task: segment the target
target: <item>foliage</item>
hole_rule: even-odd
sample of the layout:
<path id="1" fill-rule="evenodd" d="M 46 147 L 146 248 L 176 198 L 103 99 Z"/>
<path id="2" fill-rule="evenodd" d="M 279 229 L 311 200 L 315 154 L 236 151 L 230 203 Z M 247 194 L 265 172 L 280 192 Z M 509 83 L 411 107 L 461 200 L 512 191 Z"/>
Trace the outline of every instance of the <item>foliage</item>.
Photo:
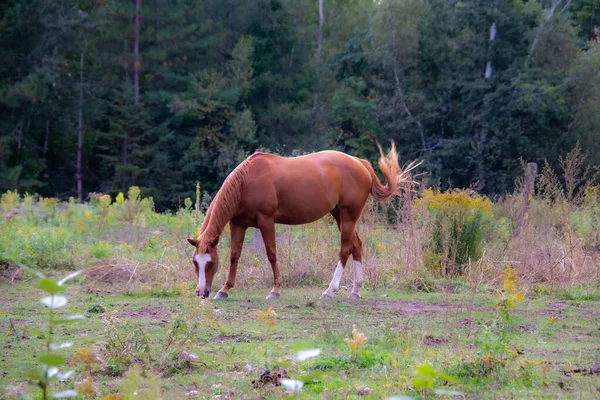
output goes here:
<path id="1" fill-rule="evenodd" d="M 465 264 L 477 261 L 482 254 L 484 244 L 491 231 L 493 214 L 490 200 L 470 190 L 452 190 L 436 193 L 431 189 L 427 189 L 423 194 L 423 198 L 417 201 L 417 207 L 431 219 L 432 229 L 432 235 L 426 248 L 425 263 L 430 269 L 444 276 L 461 275 Z"/>
<path id="2" fill-rule="evenodd" d="M 229 172 L 250 153 L 260 148 L 287 155 L 333 148 L 375 161 L 378 155 L 374 141 L 396 140 L 402 159 L 426 158 L 425 169 L 445 187 L 466 187 L 474 183 L 479 193 L 504 195 L 519 171 L 518 157 L 558 166 L 558 148 L 572 148 L 578 139 L 591 155 L 588 164 L 597 164 L 598 84 L 599 49 L 594 28 L 599 24 L 594 0 L 573 2 L 441 0 L 323 1 L 325 20 L 320 28 L 317 2 L 284 0 L 231 1 L 224 5 L 218 0 L 199 1 L 141 2 L 139 10 L 128 0 L 87 1 L 11 0 L 0 8 L 0 40 L 5 55 L 0 71 L 0 189 L 67 198 L 75 194 L 75 165 L 82 165 L 84 193 L 98 190 L 113 197 L 135 185 L 161 209 L 176 210 L 184 198 L 193 196 L 193 182 L 201 182 L 204 191 L 213 195 Z M 81 125 L 83 142 L 79 153 L 75 129 Z M 314 36 L 319 30 L 324 36 L 318 51 Z M 132 15 L 140 14 L 138 28 Z M 135 213 L 124 211 L 128 219 Z"/>

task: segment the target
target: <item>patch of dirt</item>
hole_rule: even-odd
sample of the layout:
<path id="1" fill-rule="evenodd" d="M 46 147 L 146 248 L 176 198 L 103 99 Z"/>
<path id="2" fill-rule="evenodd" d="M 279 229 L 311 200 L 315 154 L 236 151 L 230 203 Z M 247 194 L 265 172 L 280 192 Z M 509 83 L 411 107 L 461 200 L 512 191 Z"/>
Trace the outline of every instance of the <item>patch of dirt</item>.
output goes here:
<path id="1" fill-rule="evenodd" d="M 112 291 L 108 290 L 99 289 L 89 288 L 91 287 L 86 287 L 84 290 L 84 294 L 105 295 L 112 294 Z"/>
<path id="2" fill-rule="evenodd" d="M 433 314 L 450 310 L 456 310 L 459 306 L 448 304 L 430 303 L 414 301 L 392 300 L 387 301 L 374 301 L 372 305 L 379 308 L 385 308 L 395 310 L 399 310 L 403 314 L 411 316 L 422 314 Z"/>
<path id="3" fill-rule="evenodd" d="M 120 318 L 136 318 L 159 319 L 161 320 L 169 317 L 169 312 L 165 308 L 164 304 L 157 304 L 159 305 L 150 306 L 146 308 L 138 310 L 131 310 L 121 311 L 118 316 Z"/>
<path id="4" fill-rule="evenodd" d="M 96 264 L 90 267 L 86 273 L 86 280 L 89 282 L 100 282 L 108 284 L 112 286 L 121 287 L 135 282 L 144 283 L 154 282 L 156 278 L 146 266 L 138 264 L 128 264 L 121 261 L 109 260 L 109 261 Z"/>
<path id="5" fill-rule="evenodd" d="M 445 344 L 449 342 L 449 338 L 439 337 L 435 337 L 431 335 L 429 335 L 425 337 L 424 341 L 424 345 L 430 347 L 437 346 Z"/>
<path id="6" fill-rule="evenodd" d="M 520 332 L 534 333 L 535 332 L 535 328 L 533 325 L 527 324 L 525 324 L 515 325 L 514 329 Z"/>
<path id="7" fill-rule="evenodd" d="M 550 304 L 545 308 L 541 310 L 530 311 L 524 310 L 515 310 L 514 313 L 521 315 L 530 315 L 547 316 L 560 315 L 562 311 L 564 311 L 569 305 L 565 303 L 558 302 Z"/>
<path id="8" fill-rule="evenodd" d="M 256 341 L 261 342 L 265 340 L 263 337 L 253 337 L 246 335 L 245 335 L 239 334 L 241 335 L 221 336 L 213 337 L 210 342 L 219 343 L 231 342 L 232 341 L 238 343 L 243 343 L 252 342 Z"/>
<path id="9" fill-rule="evenodd" d="M 281 379 L 289 379 L 289 376 L 286 370 L 278 367 L 272 372 L 268 370 L 264 370 L 258 380 L 252 380 L 251 382 L 254 388 L 260 388 L 266 385 L 272 384 L 275 386 L 279 386 L 282 384 L 278 381 Z"/>

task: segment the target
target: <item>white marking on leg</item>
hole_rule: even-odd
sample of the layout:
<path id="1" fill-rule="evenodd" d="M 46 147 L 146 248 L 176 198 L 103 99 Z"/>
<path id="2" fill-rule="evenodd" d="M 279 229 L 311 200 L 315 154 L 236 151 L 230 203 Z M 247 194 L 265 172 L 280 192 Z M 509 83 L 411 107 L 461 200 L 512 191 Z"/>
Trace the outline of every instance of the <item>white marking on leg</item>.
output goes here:
<path id="1" fill-rule="evenodd" d="M 363 284 L 363 277 L 362 266 L 361 262 L 355 260 L 353 264 L 354 268 L 354 278 L 352 294 L 360 295 L 359 294 Z"/>
<path id="2" fill-rule="evenodd" d="M 328 288 L 323 294 L 332 297 L 334 293 L 338 290 L 344 269 L 340 260 L 338 263 L 332 279 Z"/>
<path id="3" fill-rule="evenodd" d="M 205 268 L 207 262 L 211 261 L 211 258 L 209 254 L 195 254 L 193 258 L 196 263 L 198 267 L 198 284 L 197 289 L 200 296 L 204 295 L 206 289 L 206 285 Z"/>

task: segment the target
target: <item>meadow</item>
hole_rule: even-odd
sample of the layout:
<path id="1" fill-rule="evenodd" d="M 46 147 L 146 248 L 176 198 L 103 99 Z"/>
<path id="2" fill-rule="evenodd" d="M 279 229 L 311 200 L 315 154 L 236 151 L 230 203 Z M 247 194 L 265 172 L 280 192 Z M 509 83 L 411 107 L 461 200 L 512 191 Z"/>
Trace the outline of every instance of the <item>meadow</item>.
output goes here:
<path id="1" fill-rule="evenodd" d="M 278 226 L 278 257 L 284 279 L 281 301 L 265 302 L 273 278 L 260 239 L 252 229 L 247 233 L 236 286 L 224 302 L 196 298 L 190 247 L 185 238 L 196 235 L 203 218 L 188 198 L 175 213 L 156 213 L 151 198 L 143 198 L 137 187 L 115 197 L 94 193 L 88 202 L 80 203 L 11 192 L 2 194 L 0 221 L 0 347 L 0 391 L 6 398 L 44 398 L 43 381 L 49 394 L 77 388 L 79 398 L 127 399 L 364 398 L 596 398 L 600 395 L 600 277 L 599 244 L 600 199 L 596 186 L 580 182 L 570 186 L 569 174 L 559 177 L 551 170 L 541 170 L 535 194 L 529 196 L 521 183 L 506 198 L 491 200 L 468 189 L 442 192 L 434 189 L 408 191 L 388 206 L 368 203 L 358 229 L 364 243 L 365 288 L 358 303 L 348 300 L 352 274 L 346 270 L 341 288 L 331 303 L 318 298 L 328 283 L 337 260 L 338 233 L 334 221 L 328 218 L 302 227 Z M 220 243 L 221 265 L 214 285 L 222 285 L 227 270 L 228 236 L 226 231 Z M 67 304 L 49 307 L 39 301 L 46 291 Z M 58 280 L 78 269 L 84 272 L 59 286 Z M 73 376 L 57 374 L 53 367 L 76 372 Z M 43 375 L 26 373 L 47 366 Z M 22 265 L 44 273 L 44 280 Z M 72 345 L 51 347 L 65 341 Z M 85 316 L 67 320 L 70 314 Z"/>

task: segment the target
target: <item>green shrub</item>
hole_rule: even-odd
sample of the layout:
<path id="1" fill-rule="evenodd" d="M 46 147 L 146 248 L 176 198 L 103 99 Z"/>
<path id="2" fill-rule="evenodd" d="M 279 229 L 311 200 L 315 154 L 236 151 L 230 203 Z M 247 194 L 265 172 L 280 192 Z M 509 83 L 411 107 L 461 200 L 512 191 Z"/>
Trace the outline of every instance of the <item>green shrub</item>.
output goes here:
<path id="1" fill-rule="evenodd" d="M 90 250 L 93 257 L 100 260 L 112 256 L 113 250 L 112 246 L 108 243 L 101 241 L 89 245 Z"/>
<path id="2" fill-rule="evenodd" d="M 470 261 L 476 261 L 481 257 L 485 240 L 493 226 L 492 204 L 490 200 L 470 190 L 452 190 L 442 193 L 435 193 L 432 189 L 428 189 L 423 193 L 423 198 L 417 201 L 417 206 L 420 210 L 422 220 L 425 212 L 429 218 L 432 232 L 424 253 L 424 261 L 426 266 L 444 276 L 460 275 L 463 271 L 463 266 Z"/>

